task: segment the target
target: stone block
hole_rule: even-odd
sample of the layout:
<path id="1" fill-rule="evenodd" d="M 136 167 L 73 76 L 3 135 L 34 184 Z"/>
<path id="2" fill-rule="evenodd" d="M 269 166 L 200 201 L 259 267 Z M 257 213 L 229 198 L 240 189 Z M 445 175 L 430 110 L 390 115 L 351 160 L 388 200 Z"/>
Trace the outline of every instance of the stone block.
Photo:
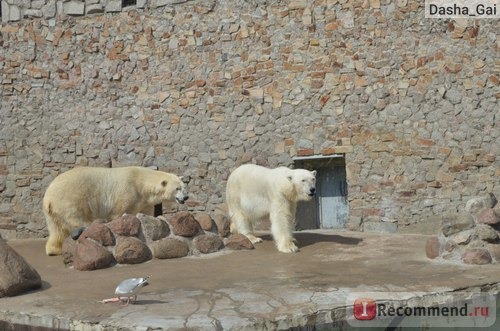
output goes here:
<path id="1" fill-rule="evenodd" d="M 396 233 L 397 231 L 397 224 L 395 223 L 383 222 L 367 222 L 362 224 L 363 231 L 366 232 L 387 233 Z"/>
<path id="2" fill-rule="evenodd" d="M 63 7 L 64 13 L 68 15 L 80 16 L 85 14 L 85 3 L 80 1 L 71 1 L 63 3 Z"/>
<path id="3" fill-rule="evenodd" d="M 120 12 L 122 9 L 122 1 L 120 0 L 108 0 L 108 1 L 105 7 L 105 11 L 108 12 Z"/>

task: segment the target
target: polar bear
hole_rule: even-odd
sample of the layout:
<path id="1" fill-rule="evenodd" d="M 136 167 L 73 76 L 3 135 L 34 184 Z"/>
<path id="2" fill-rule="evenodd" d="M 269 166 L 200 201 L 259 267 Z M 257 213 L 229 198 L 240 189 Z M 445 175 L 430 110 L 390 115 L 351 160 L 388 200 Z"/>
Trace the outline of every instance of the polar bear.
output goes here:
<path id="1" fill-rule="evenodd" d="M 60 255 L 62 251 L 62 243 L 72 230 L 87 225 L 97 219 L 111 220 L 119 217 L 126 213 L 135 214 L 139 212 L 150 213 L 155 205 L 167 201 L 176 201 L 182 204 L 188 199 L 186 188 L 180 177 L 173 174 L 140 167 L 102 168 L 94 167 L 79 167 L 68 171 L 56 177 L 46 190 L 43 200 L 43 208 L 49 233 L 49 237 L 46 246 L 46 255 Z"/>
<path id="2" fill-rule="evenodd" d="M 286 253 L 299 251 L 293 240 L 292 231 L 294 231 L 296 207 L 298 201 L 308 201 L 315 195 L 316 171 L 310 171 L 302 169 L 291 169 L 284 167 L 272 169 L 252 164 L 247 164 L 239 167 L 232 172 L 228 179 L 226 189 L 226 197 L 229 215 L 233 223 L 234 230 L 244 235 L 254 244 L 263 240 L 253 235 L 253 222 L 266 217 L 270 218 L 272 234 L 278 250 Z"/>

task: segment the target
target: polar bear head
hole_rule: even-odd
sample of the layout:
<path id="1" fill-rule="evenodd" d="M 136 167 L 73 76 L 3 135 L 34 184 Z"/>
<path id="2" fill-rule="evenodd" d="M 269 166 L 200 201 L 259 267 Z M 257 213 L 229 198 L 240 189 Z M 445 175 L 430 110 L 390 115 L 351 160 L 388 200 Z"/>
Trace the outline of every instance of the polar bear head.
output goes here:
<path id="1" fill-rule="evenodd" d="M 163 173 L 161 178 L 159 190 L 159 194 L 162 198 L 163 201 L 171 201 L 175 200 L 182 205 L 188 199 L 188 195 L 185 183 L 182 180 L 182 178 L 170 173 Z"/>
<path id="2" fill-rule="evenodd" d="M 308 201 L 312 199 L 316 192 L 316 171 L 310 171 L 303 169 L 297 169 L 291 170 L 287 176 L 287 179 L 291 185 L 289 185 L 289 196 L 291 200 L 298 201 Z"/>

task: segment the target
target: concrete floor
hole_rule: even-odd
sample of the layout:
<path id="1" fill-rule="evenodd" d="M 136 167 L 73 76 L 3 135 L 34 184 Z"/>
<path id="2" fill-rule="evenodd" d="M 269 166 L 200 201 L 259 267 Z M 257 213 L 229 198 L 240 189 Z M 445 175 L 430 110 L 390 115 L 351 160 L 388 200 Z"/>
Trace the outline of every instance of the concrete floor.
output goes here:
<path id="1" fill-rule="evenodd" d="M 9 245 L 22 255 L 42 275 L 43 289 L 0 300 L 0 329 L 9 327 L 9 323 L 59 329 L 88 330 L 277 330 L 303 326 L 303 330 L 345 328 L 346 308 L 353 293 L 374 292 L 398 292 L 413 293 L 417 296 L 434 295 L 447 292 L 486 289 L 493 293 L 500 290 L 500 265 L 470 266 L 430 260 L 425 257 L 425 235 L 395 234 L 376 234 L 342 231 L 314 231 L 295 233 L 301 251 L 294 254 L 278 253 L 269 236 L 252 251 L 223 251 L 209 255 L 171 260 L 153 260 L 143 264 L 118 266 L 84 273 L 64 266 L 61 257 L 47 257 L 44 252 L 44 240 L 10 240 Z M 144 288 L 136 304 L 125 306 L 115 303 L 101 304 L 100 300 L 113 297 L 115 288 L 122 279 L 151 275 L 151 285 Z"/>

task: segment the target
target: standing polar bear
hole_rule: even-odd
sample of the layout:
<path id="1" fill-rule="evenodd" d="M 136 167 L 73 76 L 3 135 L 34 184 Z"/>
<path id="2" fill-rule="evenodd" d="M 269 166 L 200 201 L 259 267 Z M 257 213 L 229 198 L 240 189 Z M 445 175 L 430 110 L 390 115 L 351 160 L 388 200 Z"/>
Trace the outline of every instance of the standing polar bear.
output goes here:
<path id="1" fill-rule="evenodd" d="M 79 167 L 68 171 L 55 178 L 46 190 L 43 201 L 43 208 L 49 233 L 49 237 L 46 246 L 46 255 L 60 255 L 62 251 L 62 243 L 72 230 L 87 225 L 97 219 L 111 220 L 119 217 L 126 213 L 135 214 L 139 212 L 150 213 L 155 205 L 167 201 L 176 201 L 182 204 L 188 199 L 185 185 L 179 177 L 173 174 L 140 167 L 105 168 L 85 167 Z"/>
<path id="2" fill-rule="evenodd" d="M 316 171 L 310 171 L 302 169 L 293 170 L 285 167 L 270 169 L 252 164 L 247 164 L 239 167 L 232 172 L 227 181 L 226 196 L 229 214 L 236 231 L 244 235 L 254 244 L 263 240 L 253 235 L 253 222 L 269 216 L 271 224 L 271 231 L 278 250 L 286 253 L 299 251 L 293 240 L 292 231 L 294 231 L 296 207 L 298 201 L 308 201 L 313 197 L 316 191 Z"/>

